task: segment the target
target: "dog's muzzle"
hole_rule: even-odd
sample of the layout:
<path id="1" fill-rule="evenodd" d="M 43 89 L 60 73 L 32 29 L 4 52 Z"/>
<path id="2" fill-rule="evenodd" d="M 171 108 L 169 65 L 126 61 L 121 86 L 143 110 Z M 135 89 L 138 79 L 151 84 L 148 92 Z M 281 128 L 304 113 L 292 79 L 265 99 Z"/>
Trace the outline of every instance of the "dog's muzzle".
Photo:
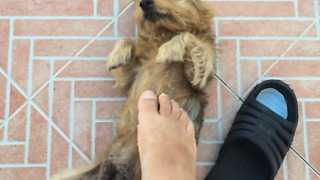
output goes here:
<path id="1" fill-rule="evenodd" d="M 147 20 L 152 21 L 156 21 L 158 19 L 159 15 L 159 13 L 157 13 L 156 6 L 153 0 L 142 0 L 139 5 L 143 11 L 144 18 Z"/>
<path id="2" fill-rule="evenodd" d="M 142 0 L 139 5 L 143 11 L 149 11 L 153 9 L 154 7 L 154 1 L 152 0 Z"/>

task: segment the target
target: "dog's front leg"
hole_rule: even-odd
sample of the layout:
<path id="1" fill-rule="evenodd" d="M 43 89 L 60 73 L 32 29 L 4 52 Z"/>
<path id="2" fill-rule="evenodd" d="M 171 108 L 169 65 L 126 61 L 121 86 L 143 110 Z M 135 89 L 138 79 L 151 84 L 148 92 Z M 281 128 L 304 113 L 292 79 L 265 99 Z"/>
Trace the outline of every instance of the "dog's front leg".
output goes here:
<path id="1" fill-rule="evenodd" d="M 109 54 L 107 62 L 107 69 L 112 72 L 112 73 L 115 78 L 116 83 L 115 86 L 121 88 L 128 89 L 136 73 L 134 69 L 136 65 L 137 67 L 137 63 L 134 59 L 133 56 L 135 48 L 135 44 L 133 40 L 129 38 L 125 38 L 125 39 L 118 41 L 115 46 L 112 52 Z"/>
<path id="2" fill-rule="evenodd" d="M 193 64 L 193 78 L 191 82 L 193 86 L 200 89 L 204 89 L 208 83 L 207 82 L 213 77 L 215 70 L 215 62 L 216 58 L 215 53 L 215 46 L 207 42 L 200 41 L 197 37 L 192 34 L 187 32 L 188 33 L 182 33 L 174 37 L 169 41 L 161 46 L 160 47 L 156 59 L 157 63 L 163 63 L 178 62 L 191 61 Z"/>

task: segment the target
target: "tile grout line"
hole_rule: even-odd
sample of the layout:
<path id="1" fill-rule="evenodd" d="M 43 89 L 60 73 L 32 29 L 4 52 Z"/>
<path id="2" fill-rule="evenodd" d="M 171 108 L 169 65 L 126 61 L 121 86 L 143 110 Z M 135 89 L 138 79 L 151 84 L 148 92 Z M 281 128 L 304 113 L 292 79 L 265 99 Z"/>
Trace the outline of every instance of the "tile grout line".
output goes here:
<path id="1" fill-rule="evenodd" d="M 4 127 L 6 125 L 3 125 L 9 122 L 9 120 L 10 120 L 24 108 L 28 103 L 28 101 L 25 101 L 15 112 L 10 115 L 12 116 L 10 116 L 4 121 L 2 125 L 0 125 L 0 129 Z"/>
<path id="2" fill-rule="evenodd" d="M 221 83 L 219 82 L 217 82 L 217 105 L 218 117 L 221 118 L 222 118 L 223 115 L 222 110 L 223 106 L 222 108 L 222 102 L 221 87 Z M 202 140 L 203 139 L 204 139 L 208 138 L 206 137 L 209 136 L 210 132 L 214 130 L 214 124 L 211 125 L 211 126 L 203 136 Z M 223 135 L 223 129 L 221 129 L 218 125 L 218 133 L 219 139 L 222 139 Z M 216 122 L 215 124 L 217 124 Z"/>
<path id="3" fill-rule="evenodd" d="M 288 180 L 288 170 L 287 159 L 285 156 L 285 158 L 282 164 L 283 164 L 283 174 L 284 180 Z"/>
<path id="4" fill-rule="evenodd" d="M 280 60 L 290 60 L 294 61 L 309 60 L 313 60 L 318 61 L 320 57 L 320 56 L 318 57 L 299 57 L 295 56 L 285 57 L 267 56 L 263 57 L 258 57 L 254 56 L 250 57 L 246 56 L 242 56 L 241 59 L 252 60 L 256 60 L 258 58 L 261 60 L 273 60 L 278 58 Z"/>
<path id="5" fill-rule="evenodd" d="M 292 0 L 228 0 L 230 1 L 245 2 L 279 2 L 277 1 L 286 2 L 292 2 Z M 202 0 L 205 2 L 224 2 L 227 0 Z"/>
<path id="6" fill-rule="evenodd" d="M 55 59 L 55 61 L 65 61 L 65 59 L 69 59 L 73 57 L 71 56 L 35 56 L 34 58 L 38 59 L 36 60 L 45 61 Z M 76 57 L 75 60 L 82 61 L 88 60 L 97 61 L 106 61 L 104 60 L 108 57 L 106 56 L 104 57 Z"/>
<path id="7" fill-rule="evenodd" d="M 310 168 L 319 178 L 320 176 L 320 172 L 316 170 L 313 166 L 300 155 L 294 148 L 290 147 L 290 149 L 304 164 L 308 167 L 306 168 Z M 308 173 L 306 172 L 306 174 L 310 174 Z"/>
<path id="8" fill-rule="evenodd" d="M 218 114 L 217 112 L 218 118 L 221 117 L 222 117 L 222 105 L 221 84 L 217 79 L 217 85 L 216 90 L 217 88 L 217 108 Z M 216 65 L 217 73 L 216 71 L 217 76 L 219 76 L 221 72 L 220 71 L 221 61 L 221 57 L 218 55 L 217 54 Z M 202 140 L 203 139 L 206 139 L 209 135 L 212 130 L 213 132 L 214 126 L 215 128 L 214 123 L 206 132 L 203 136 Z M 215 32 L 216 37 L 219 37 L 219 31 L 218 22 L 219 21 L 215 20 Z M 223 129 L 218 126 L 218 133 L 219 139 L 222 139 L 223 133 Z M 219 44 L 220 39 L 218 38 L 216 38 L 216 42 L 214 43 Z M 218 48 L 218 47 L 216 44 L 216 48 Z M 218 50 L 219 52 L 219 49 Z"/>
<path id="9" fill-rule="evenodd" d="M 13 40 L 19 39 L 23 39 L 42 40 L 90 40 L 96 36 L 69 36 L 65 35 L 49 36 L 39 35 L 37 36 L 15 36 L 14 35 Z M 100 36 L 95 39 L 96 40 L 120 40 L 127 37 L 131 37 L 129 36 L 118 36 L 112 35 L 114 36 Z M 312 38 L 311 36 L 310 38 Z"/>
<path id="10" fill-rule="evenodd" d="M 219 19 L 218 21 L 215 17 L 214 19 L 215 29 L 215 35 L 216 37 L 220 37 L 219 34 L 220 36 L 220 31 L 218 26 L 219 24 Z M 219 41 L 219 40 L 218 39 L 218 41 Z"/>
<path id="11" fill-rule="evenodd" d="M 74 80 L 79 81 L 113 81 L 116 80 L 112 77 L 88 77 L 82 78 L 84 77 L 79 78 L 75 77 L 58 77 L 60 78 L 55 78 L 55 81 L 70 81 Z"/>
<path id="12" fill-rule="evenodd" d="M 91 162 L 89 158 L 82 152 L 78 146 L 71 141 L 68 137 L 56 124 L 49 120 L 51 119 L 41 110 L 42 109 L 38 107 L 38 105 L 32 102 L 31 101 L 32 106 L 39 112 L 50 125 L 51 126 L 64 138 L 65 141 L 66 139 L 67 143 L 71 144 L 76 151 L 77 151 L 79 155 L 83 157 L 83 159 L 89 163 Z"/>
<path id="13" fill-rule="evenodd" d="M 32 40 L 30 40 L 29 52 L 29 56 L 28 73 L 28 83 L 27 94 L 28 100 L 30 96 L 31 96 L 33 87 L 32 88 L 33 82 L 33 57 L 34 41 Z M 31 113 L 32 115 L 31 107 L 30 103 L 28 103 L 27 108 L 27 115 L 26 130 L 26 137 L 25 154 L 25 163 L 28 163 L 29 151 L 30 136 L 31 122 Z"/>
<path id="14" fill-rule="evenodd" d="M 26 137 L 25 150 L 24 163 L 27 164 L 28 164 L 29 147 L 30 135 L 30 129 L 31 113 L 31 106 L 29 102 L 27 105 L 27 115 L 26 130 Z"/>
<path id="15" fill-rule="evenodd" d="M 305 77 L 288 77 L 282 76 L 278 76 L 276 77 L 284 80 L 292 80 L 307 81 L 320 81 L 320 77 L 311 77 L 313 76 Z M 273 76 L 267 76 L 265 77 L 260 78 L 263 79 L 268 79 Z"/>
<path id="16" fill-rule="evenodd" d="M 74 98 L 75 80 L 71 81 L 70 99 L 69 119 L 69 138 L 71 142 L 73 142 L 74 134 L 74 123 L 75 119 L 74 114 L 75 107 Z M 68 161 L 68 168 L 72 168 L 72 161 L 73 157 L 72 144 L 69 144 Z"/>
<path id="17" fill-rule="evenodd" d="M 196 164 L 196 166 L 213 166 L 216 164 L 213 162 L 205 162 L 197 161 Z"/>
<path id="18" fill-rule="evenodd" d="M 305 101 L 312 102 L 316 102 L 320 101 L 320 98 L 298 98 L 298 101 Z"/>
<path id="19" fill-rule="evenodd" d="M 44 163 L 35 163 L 31 164 L 17 163 L 9 163 L 7 164 L 0 164 L 0 168 L 23 168 L 38 167 L 44 167 L 47 165 Z"/>
<path id="20" fill-rule="evenodd" d="M 25 141 L 10 141 L 6 142 L 0 142 L 0 146 L 5 145 L 5 146 L 8 145 L 25 145 Z"/>
<path id="21" fill-rule="evenodd" d="M 302 103 L 302 110 L 303 130 L 304 146 L 305 156 L 305 160 L 308 162 L 310 162 L 309 155 L 309 150 L 308 145 L 309 147 L 308 140 L 308 134 L 306 119 L 306 114 L 305 101 L 300 102 Z M 307 166 L 305 167 L 306 175 L 306 179 L 308 180 L 310 179 L 310 175 L 309 168 L 311 166 Z M 313 169 L 312 167 L 311 169 Z"/>
<path id="22" fill-rule="evenodd" d="M 112 129 L 113 133 L 112 131 L 113 139 L 114 139 L 116 135 L 116 128 L 118 119 L 117 121 L 116 119 L 116 121 L 112 123 Z"/>
<path id="23" fill-rule="evenodd" d="M 39 94 L 41 90 L 45 88 L 46 85 L 50 83 L 54 78 L 56 76 L 68 66 L 72 61 L 88 47 L 95 39 L 94 37 L 93 39 L 86 44 L 79 52 L 61 68 L 56 72 L 52 78 L 51 78 L 45 83 L 35 92 L 31 98 L 32 99 L 38 94 Z M 7 119 L 6 120 L 1 126 L 0 124 L 0 130 L 4 125 L 4 124 L 9 122 L 17 113 L 19 113 L 22 108 L 26 105 L 28 101 L 26 101 Z M 103 33 L 113 22 L 112 20 L 111 22 L 106 25 L 97 35 L 96 37 L 97 37 Z M 119 15 L 120 16 L 134 3 L 130 3 Z M 1 67 L 0 70 L 1 72 Z M 54 125 L 56 126 L 55 123 Z"/>
<path id="24" fill-rule="evenodd" d="M 11 85 L 15 87 L 24 98 L 28 99 L 28 96 L 20 86 L 20 85 L 17 84 L 11 77 L 12 76 L 9 76 L 0 66 L 0 74 L 1 74 L 9 81 Z"/>
<path id="25" fill-rule="evenodd" d="M 15 40 L 19 39 L 38 40 L 90 40 L 96 36 L 65 36 L 61 35 L 59 36 L 15 36 L 11 39 Z M 272 36 L 252 36 L 248 37 L 240 36 L 220 36 L 219 39 L 222 40 L 235 40 L 235 39 L 251 41 L 250 40 L 294 40 L 299 36 L 286 36 L 282 37 Z M 95 39 L 96 40 L 119 40 L 130 37 L 132 38 L 136 38 L 136 36 L 119 36 L 114 35 L 110 36 L 100 36 Z M 303 37 L 301 38 L 302 40 L 319 41 L 318 37 Z M 69 56 L 72 57 L 74 56 Z"/>
<path id="26" fill-rule="evenodd" d="M 138 28 L 139 27 L 135 26 L 135 35 L 133 39 L 137 40 L 138 38 Z"/>
<path id="27" fill-rule="evenodd" d="M 10 103 L 11 87 L 11 83 L 8 78 L 6 78 L 7 80 L 6 95 L 5 114 L 5 118 L 4 122 L 0 125 L 0 130 L 4 125 L 3 140 L 6 141 L 8 140 L 7 134 L 8 136 L 8 128 L 7 124 L 8 124 L 7 120 L 10 116 Z M 9 32 L 9 42 L 8 46 L 7 69 L 7 76 L 10 77 L 11 77 L 12 69 L 12 63 L 13 39 L 12 40 L 14 28 L 13 23 L 14 23 L 12 19 L 10 19 Z"/>
<path id="28" fill-rule="evenodd" d="M 93 16 L 96 17 L 97 17 L 97 0 L 93 0 Z"/>
<path id="29" fill-rule="evenodd" d="M 314 11 L 315 17 L 320 16 L 320 11 L 319 13 L 320 9 L 319 11 L 320 6 L 319 8 L 320 5 L 318 0 L 314 0 Z M 319 20 L 316 24 L 316 26 L 318 38 L 320 38 L 320 24 Z"/>
<path id="30" fill-rule="evenodd" d="M 204 144 L 219 144 L 223 143 L 223 140 L 210 140 L 202 139 L 198 142 Z"/>
<path id="31" fill-rule="evenodd" d="M 299 16 L 298 2 L 297 0 L 293 0 L 295 12 L 295 17 L 298 18 Z"/>
<path id="32" fill-rule="evenodd" d="M 296 16 L 288 17 L 267 17 L 253 16 L 249 17 L 243 16 L 239 17 L 231 16 L 229 17 L 216 17 L 214 18 L 219 20 L 236 21 L 274 21 L 272 20 L 277 21 L 313 21 L 314 19 L 314 17 L 294 17 Z"/>
<path id="33" fill-rule="evenodd" d="M 218 129 L 218 137 L 219 141 L 224 141 L 223 136 L 224 132 L 223 128 L 223 124 L 221 123 L 214 123 L 212 126 L 215 124 L 217 125 Z M 207 137 L 204 137 L 206 138 L 203 138 L 205 141 Z M 215 129 L 213 128 L 211 131 L 212 131 Z M 222 122 L 221 120 L 220 122 Z M 209 136 L 208 134 L 207 136 Z"/>
<path id="34" fill-rule="evenodd" d="M 104 98 L 74 98 L 76 102 L 77 101 L 94 101 L 92 100 L 101 101 L 124 101 L 128 98 L 116 97 L 108 97 Z"/>
<path id="35" fill-rule="evenodd" d="M 0 126 L 0 129 L 4 127 L 5 129 L 3 130 L 6 130 L 6 126 L 12 118 L 22 110 L 27 104 L 29 102 L 28 97 L 18 84 L 16 84 L 14 80 L 4 72 L 4 71 L 0 66 L 0 74 L 2 74 L 7 80 L 10 84 L 9 85 L 9 92 L 7 88 L 7 92 L 9 93 L 9 101 L 5 102 L 10 104 L 10 95 L 11 87 L 10 85 L 14 86 L 25 99 L 26 97 L 26 101 L 22 104 L 21 104 L 19 108 L 18 108 L 9 116 L 10 111 L 8 109 L 8 116 L 3 122 Z M 9 107 L 8 108 L 10 107 L 9 105 L 5 108 Z M 8 133 L 4 134 L 7 135 L 7 134 Z"/>
<path id="36" fill-rule="evenodd" d="M 226 88 L 233 96 L 242 101 L 243 101 L 241 97 L 239 96 L 238 95 L 235 91 L 236 90 L 232 90 L 234 89 L 228 85 L 224 80 L 217 75 L 216 74 L 214 75 L 218 80 L 219 81 L 220 81 L 223 86 L 226 87 Z"/>
<path id="37" fill-rule="evenodd" d="M 261 79 L 262 78 L 261 71 L 261 60 L 259 59 L 257 60 L 258 72 L 258 79 Z"/>
<path id="38" fill-rule="evenodd" d="M 96 106 L 97 100 L 90 101 L 92 102 L 92 110 L 91 125 L 91 159 L 94 160 L 95 158 L 95 145 L 96 129 Z"/>
<path id="39" fill-rule="evenodd" d="M 206 118 L 205 117 L 204 122 L 217 123 L 218 122 L 218 118 Z"/>
<path id="40" fill-rule="evenodd" d="M 0 16 L 0 19 L 5 19 L 22 20 L 110 20 L 114 17 L 110 16 L 96 16 L 98 17 L 92 16 Z"/>
<path id="41" fill-rule="evenodd" d="M 117 19 L 118 15 L 119 7 L 118 0 L 114 0 L 113 6 L 114 14 L 114 18 L 115 16 L 114 21 L 114 25 L 113 23 L 114 27 L 113 27 L 114 29 L 114 36 L 118 36 L 118 17 Z"/>
<path id="42" fill-rule="evenodd" d="M 237 79 L 238 95 L 241 95 L 242 91 L 242 82 L 241 84 L 242 80 L 241 82 L 242 78 L 242 71 L 241 66 L 240 55 L 241 57 L 240 50 L 240 41 L 238 38 L 236 41 L 236 48 L 237 48 L 236 52 L 237 70 L 237 77 L 238 75 Z M 240 98 L 239 96 L 238 98 Z"/>
<path id="43" fill-rule="evenodd" d="M 306 122 L 320 122 L 320 118 L 315 118 L 317 119 L 306 119 Z"/>
<path id="44" fill-rule="evenodd" d="M 286 36 L 282 37 L 272 36 L 252 36 L 248 37 L 240 36 L 221 36 L 220 39 L 223 40 L 234 40 L 236 39 L 249 41 L 258 40 L 289 40 L 293 41 L 297 39 L 299 37 L 297 36 Z M 318 37 L 301 37 L 301 40 L 317 41 L 319 40 Z M 102 38 L 105 39 L 112 39 L 111 37 L 109 38 L 105 37 L 107 38 Z"/>
<path id="45" fill-rule="evenodd" d="M 116 123 L 117 121 L 117 119 L 95 119 L 95 121 L 93 122 L 98 123 Z"/>
<path id="46" fill-rule="evenodd" d="M 52 127 L 49 122 L 48 124 L 48 128 L 47 141 L 47 158 L 46 175 L 46 180 L 48 180 L 50 179 L 51 165 L 51 153 L 52 135 Z M 48 92 L 49 100 L 49 121 L 52 122 L 53 110 L 53 97 L 54 91 L 53 93 L 54 85 L 53 81 L 51 81 L 49 85 Z M 50 60 L 50 77 L 52 77 L 54 73 L 54 60 Z"/>

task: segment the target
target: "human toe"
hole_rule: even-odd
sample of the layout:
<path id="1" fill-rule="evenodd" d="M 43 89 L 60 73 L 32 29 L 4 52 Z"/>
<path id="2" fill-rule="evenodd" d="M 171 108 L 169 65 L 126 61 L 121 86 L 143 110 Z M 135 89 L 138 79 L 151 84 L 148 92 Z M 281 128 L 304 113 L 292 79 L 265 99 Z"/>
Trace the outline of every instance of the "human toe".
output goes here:
<path id="1" fill-rule="evenodd" d="M 169 96 L 163 93 L 158 97 L 159 103 L 159 109 L 160 115 L 167 115 L 165 116 L 171 115 L 171 111 L 172 107 L 171 106 L 171 102 Z"/>
<path id="2" fill-rule="evenodd" d="M 186 111 L 182 109 L 181 108 L 181 113 L 179 119 L 180 122 L 183 129 L 186 129 L 189 119 L 190 119 Z"/>
<path id="3" fill-rule="evenodd" d="M 171 100 L 171 107 L 172 105 L 171 109 L 172 107 L 171 111 L 173 118 L 177 119 L 178 120 L 181 114 L 181 110 L 182 111 L 179 104 L 175 101 L 173 100 Z"/>
<path id="4" fill-rule="evenodd" d="M 151 112 L 152 113 L 157 113 L 158 115 L 158 101 L 156 95 L 153 91 L 148 90 L 144 92 L 143 92 L 139 99 L 138 104 L 139 115 L 141 113 Z"/>

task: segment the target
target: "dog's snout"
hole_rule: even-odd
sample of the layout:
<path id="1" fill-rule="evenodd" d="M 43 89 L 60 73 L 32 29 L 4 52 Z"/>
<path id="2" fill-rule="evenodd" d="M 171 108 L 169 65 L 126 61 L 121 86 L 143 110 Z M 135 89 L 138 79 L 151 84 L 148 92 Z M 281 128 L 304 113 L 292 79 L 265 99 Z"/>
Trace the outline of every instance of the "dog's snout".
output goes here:
<path id="1" fill-rule="evenodd" d="M 153 0 L 142 0 L 140 3 L 140 8 L 141 6 L 142 10 L 147 10 L 153 6 L 154 4 Z"/>

